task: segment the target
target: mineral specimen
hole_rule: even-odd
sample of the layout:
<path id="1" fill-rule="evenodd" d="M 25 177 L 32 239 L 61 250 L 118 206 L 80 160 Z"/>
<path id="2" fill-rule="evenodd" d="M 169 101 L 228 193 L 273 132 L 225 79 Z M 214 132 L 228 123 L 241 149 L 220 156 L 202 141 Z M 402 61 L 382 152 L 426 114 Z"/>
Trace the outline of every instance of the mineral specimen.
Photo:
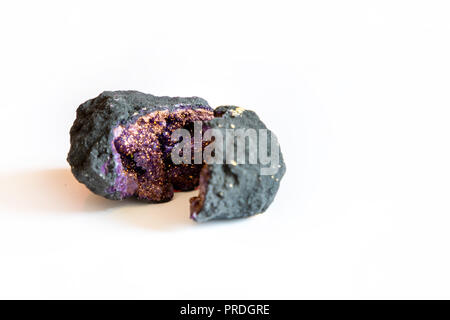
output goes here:
<path id="1" fill-rule="evenodd" d="M 173 166 L 170 160 L 170 147 L 173 143 L 170 139 L 171 133 L 177 128 L 190 128 L 193 121 L 202 121 L 212 119 L 213 113 L 207 102 L 199 97 L 181 98 L 159 97 L 134 91 L 117 91 L 113 92 L 104 92 L 97 97 L 82 104 L 77 110 L 77 117 L 71 129 L 71 146 L 68 156 L 68 161 L 76 178 L 95 193 L 110 199 L 119 200 L 133 196 L 151 202 L 168 202 L 173 196 L 173 189 L 193 190 L 198 184 L 198 174 L 202 165 L 185 165 Z"/>
<path id="2" fill-rule="evenodd" d="M 273 135 L 252 111 L 232 106 L 219 107 L 213 111 L 205 100 L 197 97 L 186 98 L 174 97 L 159 97 L 134 91 L 105 92 L 79 106 L 76 119 L 71 129 L 71 146 L 68 156 L 68 161 L 76 178 L 93 192 L 110 199 L 120 200 L 131 197 L 151 202 L 164 202 L 172 199 L 174 190 L 186 191 L 195 189 L 199 185 L 199 195 L 191 199 L 191 218 L 199 222 L 215 219 L 226 219 L 250 216 L 265 211 L 274 199 L 285 171 L 285 165 L 278 144 L 271 144 Z M 258 145 L 244 144 L 244 155 L 247 160 L 266 147 L 269 154 L 277 154 L 276 162 L 270 162 L 272 174 L 263 173 L 268 164 L 258 158 L 256 162 L 243 163 L 233 160 L 223 163 L 212 163 L 203 158 L 203 163 L 174 163 L 171 156 L 177 141 L 172 140 L 172 133 L 181 128 L 186 130 L 195 137 L 198 132 L 193 122 L 203 124 L 200 136 L 210 129 L 220 132 L 225 136 L 228 129 L 247 129 L 262 130 L 268 133 L 267 141 L 258 136 Z M 239 141 L 234 139 L 227 143 L 232 150 L 240 148 Z M 212 141 L 202 141 L 200 151 L 206 151 L 205 147 L 215 145 Z M 223 151 L 226 159 L 229 149 L 216 147 L 215 151 Z"/>
<path id="3" fill-rule="evenodd" d="M 258 158 L 256 164 L 244 163 L 240 164 L 235 161 L 221 164 L 205 164 L 200 173 L 199 196 L 190 199 L 191 218 L 199 222 L 215 219 L 225 219 L 245 217 L 264 212 L 272 202 L 279 188 L 280 182 L 286 170 L 285 164 L 278 144 L 272 145 L 271 142 L 273 133 L 262 123 L 255 112 L 234 106 L 225 106 L 214 109 L 215 118 L 204 123 L 209 127 L 218 130 L 225 136 L 228 129 L 252 129 L 259 130 L 268 135 L 266 144 L 260 144 L 252 145 L 246 142 L 244 152 L 245 158 L 249 159 L 252 153 L 260 153 L 260 148 L 264 146 L 269 154 L 279 154 L 276 163 L 270 163 L 274 166 L 272 174 L 262 174 L 260 170 L 266 167 Z M 238 139 L 231 142 L 231 150 L 237 150 Z M 229 150 L 224 148 L 224 158 Z"/>

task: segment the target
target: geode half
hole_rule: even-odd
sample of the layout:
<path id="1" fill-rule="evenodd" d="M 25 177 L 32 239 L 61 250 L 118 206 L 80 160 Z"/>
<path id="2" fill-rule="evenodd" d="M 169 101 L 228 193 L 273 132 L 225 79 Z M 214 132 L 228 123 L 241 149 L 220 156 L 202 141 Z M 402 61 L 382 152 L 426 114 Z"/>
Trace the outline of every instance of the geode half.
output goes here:
<path id="1" fill-rule="evenodd" d="M 224 106 L 214 109 L 215 118 L 204 123 L 208 128 L 218 130 L 223 138 L 227 135 L 226 131 L 231 129 L 235 132 L 240 129 L 244 130 L 253 129 L 258 133 L 254 145 L 246 141 L 242 153 L 247 161 L 239 163 L 234 160 L 221 163 L 205 164 L 200 173 L 199 196 L 190 199 L 191 218 L 198 222 L 202 222 L 214 219 L 226 219 L 246 217 L 264 212 L 272 202 L 279 188 L 281 178 L 285 175 L 286 168 L 278 142 L 275 136 L 258 117 L 255 112 L 234 106 Z M 215 151 L 223 152 L 223 158 L 227 159 L 227 153 L 232 149 L 235 160 L 238 148 L 238 139 L 233 139 L 226 147 L 216 147 Z M 268 155 L 279 155 L 274 160 L 264 164 L 261 155 L 262 150 Z M 258 154 L 256 163 L 251 163 L 247 160 L 254 154 Z M 261 140 L 265 134 L 265 140 Z"/>
<path id="2" fill-rule="evenodd" d="M 76 119 L 70 131 L 71 147 L 67 159 L 76 178 L 93 192 L 106 198 L 119 200 L 133 196 L 151 202 L 164 202 L 172 199 L 174 189 L 185 190 L 193 190 L 198 184 L 200 165 L 190 164 L 173 165 L 170 158 L 172 144 L 171 133 L 178 128 L 185 128 L 192 132 L 194 121 L 205 121 L 213 118 L 213 111 L 205 100 L 197 97 L 186 98 L 174 97 L 159 97 L 135 91 L 107 91 L 79 106 Z"/>

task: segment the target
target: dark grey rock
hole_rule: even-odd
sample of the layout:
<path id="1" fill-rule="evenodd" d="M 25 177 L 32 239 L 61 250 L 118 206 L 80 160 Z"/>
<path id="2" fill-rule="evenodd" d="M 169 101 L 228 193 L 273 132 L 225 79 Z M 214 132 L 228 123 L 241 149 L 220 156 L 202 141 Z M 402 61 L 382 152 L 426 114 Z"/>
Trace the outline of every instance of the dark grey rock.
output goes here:
<path id="1" fill-rule="evenodd" d="M 263 165 L 258 156 L 258 162 L 254 164 L 245 163 L 241 164 L 210 164 L 203 167 L 200 177 L 199 197 L 191 198 L 191 217 L 198 222 L 202 222 L 214 219 L 226 219 L 246 217 L 264 212 L 272 202 L 279 188 L 280 182 L 286 170 L 281 151 L 277 145 L 279 152 L 279 162 L 275 164 L 277 168 L 276 173 L 265 175 L 261 174 L 261 169 L 269 166 Z M 225 129 L 253 128 L 257 130 L 262 129 L 267 129 L 255 112 L 232 106 L 225 106 L 215 109 L 215 118 L 204 123 L 209 127 L 220 130 L 225 137 Z M 268 130 L 267 148 L 269 153 L 276 150 L 271 149 L 271 138 L 272 132 Z M 249 144 L 245 145 L 245 157 L 249 160 L 249 154 L 256 151 L 249 150 Z"/>
<path id="2" fill-rule="evenodd" d="M 92 192 L 110 199 L 120 200 L 135 195 L 127 191 L 127 184 L 123 179 L 123 166 L 120 156 L 113 146 L 115 128 L 135 123 L 142 116 L 153 112 L 167 110 L 173 113 L 181 108 L 198 109 L 207 109 L 210 115 L 212 110 L 205 100 L 197 97 L 185 98 L 158 97 L 134 91 L 115 91 L 113 92 L 104 92 L 97 97 L 82 104 L 77 110 L 77 117 L 70 131 L 71 147 L 67 158 L 76 179 L 87 186 Z M 260 162 L 259 156 L 256 164 L 247 163 L 215 164 L 204 165 L 200 175 L 200 196 L 191 199 L 191 217 L 198 222 L 202 222 L 214 219 L 227 219 L 245 217 L 264 212 L 274 199 L 286 169 L 279 146 L 275 145 L 279 155 L 279 162 L 275 163 L 277 171 L 272 174 L 262 174 L 261 169 L 269 166 Z M 218 107 L 214 112 L 216 118 L 204 122 L 205 126 L 219 130 L 225 138 L 225 129 L 267 129 L 254 112 L 233 106 Z M 246 143 L 244 152 L 247 160 L 252 152 L 259 152 L 259 148 L 252 151 Z M 267 147 L 269 154 L 273 151 L 270 144 L 272 132 L 268 131 Z M 169 193 L 165 202 L 172 197 Z M 224 154 L 226 159 L 226 148 Z"/>
<path id="3" fill-rule="evenodd" d="M 70 131 L 70 137 L 71 145 L 67 160 L 71 166 L 72 171 L 77 180 L 84 184 L 93 192 L 106 198 L 119 200 L 129 196 L 118 187 L 118 180 L 120 161 L 113 153 L 112 147 L 113 131 L 117 126 L 135 122 L 138 118 L 153 111 L 164 110 L 171 112 L 181 107 L 188 107 L 193 109 L 202 108 L 210 109 L 208 103 L 203 99 L 196 97 L 185 98 L 175 97 L 159 97 L 135 91 L 105 91 L 97 97 L 87 101 L 79 106 L 76 119 Z"/>

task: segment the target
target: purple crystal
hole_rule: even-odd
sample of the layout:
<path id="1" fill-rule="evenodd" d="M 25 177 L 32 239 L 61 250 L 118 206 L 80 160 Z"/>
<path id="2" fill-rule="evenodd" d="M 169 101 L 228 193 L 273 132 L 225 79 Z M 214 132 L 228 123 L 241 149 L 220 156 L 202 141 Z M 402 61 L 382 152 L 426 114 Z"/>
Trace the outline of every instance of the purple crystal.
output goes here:
<path id="1" fill-rule="evenodd" d="M 125 126 L 120 126 L 115 128 L 112 148 L 115 160 L 117 164 L 116 169 L 118 175 L 113 188 L 121 193 L 123 197 L 135 196 L 140 199 L 156 202 L 162 202 L 169 201 L 173 196 L 174 189 L 183 191 L 192 190 L 198 187 L 201 164 L 186 164 L 174 165 L 171 159 L 170 153 L 175 143 L 171 139 L 171 135 L 176 129 L 183 128 L 187 129 L 193 133 L 193 121 L 205 121 L 213 118 L 213 112 L 208 109 L 194 109 L 187 107 L 180 107 L 172 112 L 165 110 L 154 111 L 140 117 L 134 122 Z"/>

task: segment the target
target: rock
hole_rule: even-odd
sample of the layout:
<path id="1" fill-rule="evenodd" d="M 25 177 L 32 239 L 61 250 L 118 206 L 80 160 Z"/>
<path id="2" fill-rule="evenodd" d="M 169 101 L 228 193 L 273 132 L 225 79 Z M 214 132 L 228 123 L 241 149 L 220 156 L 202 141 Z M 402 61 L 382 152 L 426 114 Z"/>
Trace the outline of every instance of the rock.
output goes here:
<path id="1" fill-rule="evenodd" d="M 191 218 L 199 222 L 217 219 L 241 218 L 264 212 L 273 201 L 286 170 L 281 151 L 273 133 L 264 125 L 255 112 L 234 106 L 218 107 L 213 111 L 205 100 L 197 97 L 186 98 L 174 97 L 159 97 L 135 91 L 107 91 L 79 106 L 76 118 L 70 132 L 71 147 L 67 159 L 77 180 L 84 184 L 93 192 L 109 199 L 120 200 L 133 197 L 150 202 L 164 202 L 172 199 L 174 190 L 192 190 L 199 185 L 199 196 L 190 199 Z M 210 128 L 225 139 L 228 131 L 254 134 L 253 138 L 242 144 L 242 140 L 237 139 L 225 140 L 221 146 L 218 139 L 213 143 L 202 141 L 201 145 L 204 156 L 209 147 L 215 147 L 215 155 L 211 155 L 198 164 L 189 163 L 175 164 L 172 160 L 171 155 L 178 141 L 172 141 L 172 132 L 181 128 L 188 130 L 189 134 L 196 136 L 199 131 L 194 122 L 203 124 L 200 135 Z M 223 154 L 222 162 L 211 163 L 219 154 Z M 237 156 L 239 150 L 243 150 L 244 161 Z"/>
<path id="2" fill-rule="evenodd" d="M 286 170 L 282 155 L 278 143 L 272 151 L 271 138 L 273 134 L 269 129 L 267 132 L 267 147 L 268 153 L 280 152 L 278 160 L 271 164 L 273 169 L 263 173 L 261 169 L 267 168 L 270 164 L 262 164 L 259 155 L 260 148 L 259 143 L 251 149 L 249 142 L 245 146 L 245 159 L 249 159 L 250 154 L 258 153 L 257 163 L 253 164 L 247 162 L 242 164 L 232 161 L 228 164 L 205 164 L 201 171 L 200 178 L 199 196 L 191 199 L 191 218 L 198 222 L 202 222 L 214 219 L 226 219 L 246 217 L 264 212 L 272 202 L 279 188 L 280 182 Z M 210 128 L 221 131 L 223 138 L 226 134 L 226 129 L 255 129 L 258 133 L 260 129 L 268 129 L 254 112 L 233 106 L 226 106 L 215 109 L 215 118 L 204 123 Z M 237 149 L 237 139 L 231 144 Z M 225 152 L 224 159 L 227 157 Z"/>
<path id="3" fill-rule="evenodd" d="M 162 202 L 170 200 L 173 195 L 173 181 L 185 190 L 192 190 L 198 183 L 198 174 L 202 165 L 187 166 L 183 169 L 170 170 L 170 160 L 165 149 L 170 142 L 166 139 L 174 129 L 187 126 L 190 121 L 211 119 L 213 115 L 212 110 L 204 99 L 196 97 L 187 98 L 173 97 L 159 97 L 135 91 L 107 91 L 79 106 L 76 119 L 70 131 L 71 147 L 67 159 L 77 180 L 84 184 L 93 192 L 106 198 L 119 200 L 133 196 L 152 202 Z M 189 185 L 185 185 L 179 175 L 196 175 L 196 183 L 191 181 Z"/>

